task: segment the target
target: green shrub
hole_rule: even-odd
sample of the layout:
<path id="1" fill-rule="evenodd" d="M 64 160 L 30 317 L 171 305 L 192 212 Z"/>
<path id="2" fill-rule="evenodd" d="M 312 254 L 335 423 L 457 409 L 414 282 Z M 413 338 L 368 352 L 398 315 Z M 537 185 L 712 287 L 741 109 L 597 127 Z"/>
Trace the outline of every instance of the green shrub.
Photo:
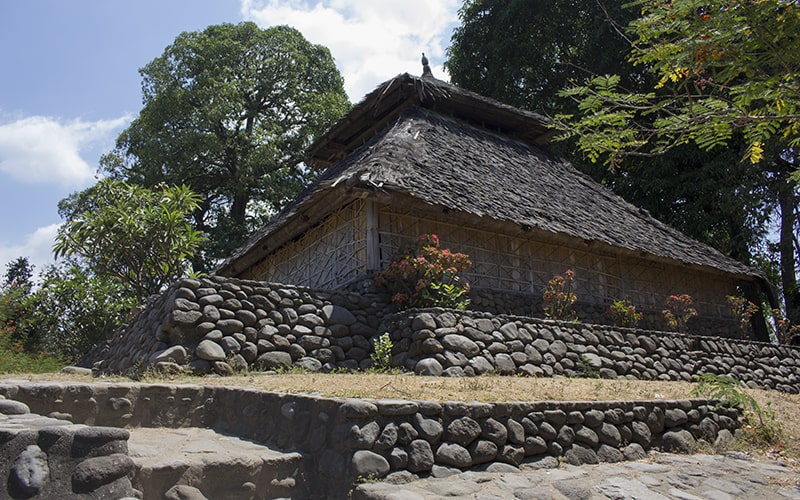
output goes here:
<path id="1" fill-rule="evenodd" d="M 625 299 L 623 300 L 614 300 L 609 309 L 608 314 L 615 325 L 623 327 L 636 328 L 643 317 L 643 313 L 637 312 L 636 307 L 632 304 L 630 300 Z"/>
<path id="2" fill-rule="evenodd" d="M 391 370 L 391 358 L 393 345 L 388 332 L 387 332 L 373 340 L 373 353 L 371 354 L 372 368 L 376 371 L 383 372 Z"/>

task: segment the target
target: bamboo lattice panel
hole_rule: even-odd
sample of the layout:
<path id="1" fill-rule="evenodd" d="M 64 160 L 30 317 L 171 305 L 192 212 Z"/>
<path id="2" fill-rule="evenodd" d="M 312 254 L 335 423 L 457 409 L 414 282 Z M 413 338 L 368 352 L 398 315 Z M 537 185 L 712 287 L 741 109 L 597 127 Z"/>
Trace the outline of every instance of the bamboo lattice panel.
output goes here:
<path id="1" fill-rule="evenodd" d="M 400 247 L 412 241 L 420 234 L 433 233 L 439 236 L 442 247 L 469 254 L 474 267 L 464 275 L 473 287 L 529 294 L 540 298 L 550 278 L 571 268 L 576 274 L 574 290 L 580 301 L 607 306 L 614 300 L 627 298 L 640 308 L 659 311 L 663 308 L 668 295 L 686 293 L 691 295 L 702 316 L 728 318 L 732 315 L 724 301 L 725 296 L 736 293 L 734 281 L 724 282 L 699 272 L 691 272 L 683 268 L 650 262 L 643 259 L 610 257 L 526 238 L 515 237 L 404 214 L 382 207 L 380 218 L 381 263 L 383 268 Z"/>
<path id="2" fill-rule="evenodd" d="M 306 232 L 303 237 L 285 246 L 270 256 L 256 268 L 254 274 L 258 280 L 289 283 L 318 288 L 336 288 L 350 281 L 357 276 L 366 272 L 366 224 L 363 201 L 356 201 L 339 210 L 328 217 L 319 225 Z"/>

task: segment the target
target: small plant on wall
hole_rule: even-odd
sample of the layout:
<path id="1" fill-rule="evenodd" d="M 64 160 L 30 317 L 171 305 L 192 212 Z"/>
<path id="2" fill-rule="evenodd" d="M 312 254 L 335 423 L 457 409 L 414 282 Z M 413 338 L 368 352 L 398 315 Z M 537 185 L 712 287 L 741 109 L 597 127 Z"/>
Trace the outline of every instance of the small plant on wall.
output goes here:
<path id="1" fill-rule="evenodd" d="M 387 268 L 376 276 L 376 283 L 391 294 L 393 302 L 403 309 L 408 308 L 440 307 L 465 309 L 469 302 L 469 284 L 458 275 L 472 267 L 468 255 L 440 248 L 439 238 L 434 234 L 423 234 L 411 245 L 406 246 L 395 255 Z"/>
<path id="2" fill-rule="evenodd" d="M 614 300 L 608 311 L 608 315 L 611 319 L 614 325 L 622 327 L 636 328 L 643 317 L 642 313 L 637 311 L 635 307 L 630 300 L 626 299 Z"/>
<path id="3" fill-rule="evenodd" d="M 753 315 L 759 311 L 759 307 L 757 305 L 741 296 L 727 296 L 726 298 L 732 313 L 737 320 L 740 333 L 745 334 L 748 332 L 750 325 L 750 321 Z"/>
<path id="4" fill-rule="evenodd" d="M 670 329 L 682 333 L 686 333 L 688 321 L 698 315 L 698 311 L 693 307 L 693 300 L 689 294 L 681 294 L 667 296 L 666 307 L 662 312 L 665 321 Z"/>
<path id="5" fill-rule="evenodd" d="M 543 297 L 543 306 L 545 318 L 564 321 L 578 321 L 577 313 L 571 308 L 577 300 L 576 294 L 572 291 L 575 275 L 573 271 L 569 269 L 562 274 L 554 276 L 547 284 Z"/>

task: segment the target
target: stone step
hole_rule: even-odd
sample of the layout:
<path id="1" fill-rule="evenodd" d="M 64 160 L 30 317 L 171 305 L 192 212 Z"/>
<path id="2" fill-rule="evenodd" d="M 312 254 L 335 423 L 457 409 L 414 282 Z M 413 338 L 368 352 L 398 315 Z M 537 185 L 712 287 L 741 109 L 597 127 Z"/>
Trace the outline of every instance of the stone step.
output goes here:
<path id="1" fill-rule="evenodd" d="M 143 499 L 244 499 L 296 498 L 305 496 L 300 472 L 302 455 L 298 453 L 279 452 L 249 441 L 217 433 L 210 429 L 196 428 L 129 428 L 128 452 L 136 467 L 131 484 L 143 494 Z"/>

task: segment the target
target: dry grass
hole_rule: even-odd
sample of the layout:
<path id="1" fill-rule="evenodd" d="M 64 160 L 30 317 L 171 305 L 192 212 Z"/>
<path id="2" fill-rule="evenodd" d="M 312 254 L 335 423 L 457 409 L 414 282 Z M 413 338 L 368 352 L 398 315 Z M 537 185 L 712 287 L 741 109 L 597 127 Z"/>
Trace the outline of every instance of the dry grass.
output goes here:
<path id="1" fill-rule="evenodd" d="M 422 377 L 406 374 L 323 374 L 290 372 L 281 374 L 254 373 L 232 377 L 168 377 L 149 375 L 142 382 L 250 387 L 276 392 L 316 394 L 331 397 L 382 398 L 399 398 L 444 401 L 481 401 L 486 402 L 511 401 L 580 400 L 584 401 L 681 399 L 689 397 L 696 384 L 685 382 L 642 381 L 628 380 L 541 378 L 489 376 L 456 378 Z M 764 408 L 773 410 L 777 421 L 783 429 L 783 442 L 774 449 L 761 451 L 772 454 L 782 454 L 794 459 L 800 459 L 800 396 L 771 391 L 752 390 L 748 392 Z M 26 375 L 7 375 L 3 377 L 34 381 L 113 382 L 131 381 L 124 378 L 95 378 L 58 374 Z"/>

